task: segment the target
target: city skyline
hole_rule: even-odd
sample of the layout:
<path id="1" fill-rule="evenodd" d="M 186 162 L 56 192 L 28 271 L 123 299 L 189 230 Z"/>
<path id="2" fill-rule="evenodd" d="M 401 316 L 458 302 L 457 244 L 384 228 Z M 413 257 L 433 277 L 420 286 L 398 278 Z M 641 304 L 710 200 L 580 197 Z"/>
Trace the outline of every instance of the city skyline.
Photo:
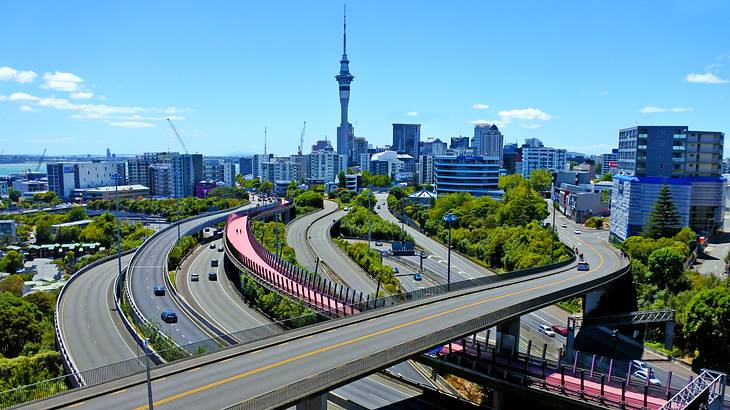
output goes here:
<path id="1" fill-rule="evenodd" d="M 616 146 L 617 130 L 636 124 L 677 124 L 728 131 L 728 87 L 730 51 L 722 42 L 729 30 L 718 21 L 730 7 L 717 1 L 697 5 L 670 4 L 658 11 L 647 5 L 576 4 L 566 10 L 551 10 L 549 6 L 529 2 L 511 6 L 470 3 L 451 7 L 378 4 L 367 8 L 355 2 L 348 3 L 350 44 L 357 62 L 358 86 L 349 110 L 355 134 L 378 146 L 390 143 L 392 123 L 422 123 L 422 139 L 432 136 L 444 139 L 460 135 L 471 137 L 474 122 L 495 121 L 504 135 L 505 143 L 538 136 L 547 145 L 598 155 Z M 60 8 L 36 17 L 32 5 L 4 5 L 3 15 L 13 16 L 0 31 L 8 39 L 30 18 L 38 19 L 39 33 L 28 33 L 23 42 L 0 44 L 0 124 L 0 148 L 5 153 L 33 154 L 47 146 L 49 155 L 92 153 L 102 155 L 108 147 L 118 155 L 182 149 L 163 121 L 172 116 L 193 151 L 211 155 L 260 153 L 264 127 L 269 129 L 269 151 L 282 155 L 296 152 L 302 121 L 307 121 L 306 147 L 326 135 L 334 143 L 338 121 L 332 65 L 339 53 L 342 31 L 342 3 L 313 4 L 257 5 L 256 11 L 234 4 L 224 10 L 200 10 L 184 3 L 172 11 L 150 4 L 145 16 L 134 16 L 141 3 L 120 10 L 97 4 L 78 16 Z M 701 32 L 668 30 L 661 24 L 674 16 L 705 21 Z M 488 32 L 474 27 L 482 12 L 492 17 Z M 175 36 L 180 41 L 162 45 L 141 43 L 147 37 L 166 39 Z M 624 29 L 642 22 L 642 39 L 635 40 Z M 72 28 L 60 30 L 58 15 L 71 18 Z M 177 28 L 178 21 L 194 22 L 188 32 Z M 133 16 L 137 25 L 117 24 Z M 102 33 L 100 38 L 88 38 L 95 29 Z M 448 28 L 430 29 L 443 20 Z M 58 32 L 50 42 L 46 30 Z M 377 16 L 383 24 L 368 24 Z"/>

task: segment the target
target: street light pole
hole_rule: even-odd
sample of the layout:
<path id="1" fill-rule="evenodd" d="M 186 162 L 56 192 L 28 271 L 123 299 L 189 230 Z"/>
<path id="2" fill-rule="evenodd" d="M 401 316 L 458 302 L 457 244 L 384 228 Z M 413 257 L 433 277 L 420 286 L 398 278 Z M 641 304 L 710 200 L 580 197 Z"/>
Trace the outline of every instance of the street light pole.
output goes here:
<path id="1" fill-rule="evenodd" d="M 278 258 L 279 255 L 279 243 L 278 224 L 278 209 L 276 209 L 275 214 L 275 253 Z"/>
<path id="2" fill-rule="evenodd" d="M 145 360 L 146 374 L 147 384 L 148 402 L 148 406 L 149 410 L 153 410 L 153 403 L 152 390 L 150 372 L 149 354 L 148 351 L 149 339 L 145 337 L 143 348 L 144 346 Z"/>
<path id="3" fill-rule="evenodd" d="M 119 207 L 119 203 L 118 188 L 119 180 L 121 176 L 117 173 L 112 177 L 115 181 L 115 202 L 116 220 L 117 242 L 117 248 L 118 270 L 118 277 L 121 277 L 122 271 L 121 250 L 120 227 Z"/>
<path id="4" fill-rule="evenodd" d="M 371 210 L 371 201 L 372 191 L 369 191 L 368 194 L 368 211 L 367 209 L 368 215 L 368 253 L 370 252 L 371 248 L 371 214 L 370 216 Z"/>
<path id="5" fill-rule="evenodd" d="M 447 269 L 447 291 L 450 291 L 451 261 L 451 223 L 456 221 L 457 217 L 453 213 L 449 212 L 443 216 L 443 220 L 447 223 L 448 231 L 448 246 Z"/>

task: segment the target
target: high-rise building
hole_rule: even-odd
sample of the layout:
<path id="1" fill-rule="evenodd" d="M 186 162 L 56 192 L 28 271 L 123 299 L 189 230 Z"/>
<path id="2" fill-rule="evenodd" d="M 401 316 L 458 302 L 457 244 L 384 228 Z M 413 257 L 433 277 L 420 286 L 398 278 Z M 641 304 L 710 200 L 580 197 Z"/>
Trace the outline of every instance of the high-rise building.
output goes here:
<path id="1" fill-rule="evenodd" d="M 339 94 L 341 109 L 341 120 L 340 125 L 337 129 L 337 153 L 344 157 L 344 168 L 347 169 L 347 161 L 351 155 L 353 133 L 352 126 L 348 120 L 348 108 L 350 92 L 350 85 L 354 78 L 349 71 L 349 62 L 346 51 L 346 15 L 345 13 L 343 27 L 343 53 L 340 62 L 340 71 L 335 77 L 339 86 Z"/>
<path id="2" fill-rule="evenodd" d="M 618 148 L 615 148 L 609 153 L 602 154 L 597 157 L 596 163 L 601 166 L 601 174 L 610 173 L 614 176 L 618 171 L 618 164 L 619 152 Z"/>
<path id="3" fill-rule="evenodd" d="M 637 126 L 619 130 L 618 171 L 613 180 L 613 191 L 611 201 L 611 235 L 620 240 L 641 233 L 654 206 L 658 193 L 666 184 L 669 188 L 672 198 L 680 217 L 680 224 L 676 227 L 687 226 L 705 235 L 713 235 L 724 223 L 724 209 L 723 204 L 725 180 L 721 175 L 724 136 L 723 132 L 690 130 L 685 126 Z"/>
<path id="4" fill-rule="evenodd" d="M 502 134 L 495 124 L 476 124 L 474 127 L 474 135 L 471 142 L 471 146 L 476 149 L 476 154 L 499 158 L 501 165 L 502 162 L 504 139 Z"/>
<path id="5" fill-rule="evenodd" d="M 533 170 L 544 169 L 554 173 L 566 169 L 567 162 L 566 159 L 566 150 L 542 146 L 542 143 L 534 144 L 535 139 L 531 139 L 531 144 L 526 144 L 522 146 L 522 165 L 521 172 L 523 176 L 528 179 Z"/>
<path id="6" fill-rule="evenodd" d="M 458 137 L 451 137 L 450 147 L 449 148 L 453 150 L 466 149 L 470 148 L 469 147 L 469 138 L 460 136 Z"/>
<path id="7" fill-rule="evenodd" d="M 393 132 L 393 143 L 390 148 L 398 153 L 411 155 L 414 158 L 418 158 L 420 151 L 420 132 L 421 124 L 396 124 L 392 124 Z"/>
<path id="8" fill-rule="evenodd" d="M 203 162 L 203 175 L 202 179 L 209 181 L 220 182 L 227 186 L 235 186 L 236 177 L 235 168 L 235 164 L 230 162 L 225 162 L 224 160 L 210 159 L 205 159 Z"/>
<path id="9" fill-rule="evenodd" d="M 315 151 L 310 156 L 310 180 L 323 181 L 326 183 L 334 182 L 338 174 L 342 170 L 346 170 L 345 165 L 345 160 L 344 156 L 332 151 Z"/>
<path id="10" fill-rule="evenodd" d="M 368 152 L 368 141 L 363 137 L 354 137 L 353 141 L 353 145 L 352 156 L 348 162 L 349 166 L 354 166 L 359 164 L 360 160 L 362 154 Z"/>
<path id="11" fill-rule="evenodd" d="M 488 196 L 498 198 L 502 197 L 498 187 L 499 172 L 500 166 L 498 157 L 475 156 L 462 156 L 435 156 L 433 170 L 436 193 L 439 195 L 460 192 L 468 192 L 475 196 Z"/>
<path id="12" fill-rule="evenodd" d="M 310 154 L 303 154 L 301 155 L 292 155 L 289 157 L 289 161 L 298 164 L 299 168 L 299 178 L 297 181 L 309 179 L 310 175 Z"/>
<path id="13" fill-rule="evenodd" d="M 313 146 L 312 144 L 312 152 L 317 151 L 332 151 L 334 150 L 329 140 L 325 139 L 326 140 L 317 140 Z"/>
<path id="14" fill-rule="evenodd" d="M 529 139 L 525 139 L 525 142 L 522 147 L 525 148 L 525 147 L 534 148 L 539 148 L 544 146 L 542 142 L 542 141 L 537 138 L 527 138 Z"/>
<path id="15" fill-rule="evenodd" d="M 273 154 L 255 154 L 252 159 L 252 174 L 255 179 L 261 177 L 262 170 L 261 169 L 261 165 L 262 163 L 271 161 L 273 158 Z"/>
<path id="16" fill-rule="evenodd" d="M 261 179 L 265 181 L 277 182 L 284 181 L 299 181 L 301 177 L 299 170 L 299 163 L 289 161 L 289 158 L 277 158 L 271 161 L 262 163 L 261 168 L 262 172 Z"/>
<path id="17" fill-rule="evenodd" d="M 244 176 L 253 174 L 253 157 L 249 156 L 245 156 L 240 158 L 239 159 L 239 169 L 238 173 L 239 173 Z"/>
<path id="18" fill-rule="evenodd" d="M 203 179 L 203 167 L 202 154 L 182 154 L 176 153 L 172 155 L 170 163 L 172 175 L 172 195 L 177 198 L 188 197 L 193 196 L 195 192 L 195 184 Z"/>
<path id="19" fill-rule="evenodd" d="M 429 137 L 421 143 L 420 153 L 419 157 L 423 155 L 445 155 L 447 148 L 447 144 L 439 139 L 433 137 Z"/>
<path id="20" fill-rule="evenodd" d="M 103 161 L 104 162 L 51 163 L 47 164 L 48 185 L 48 189 L 54 192 L 61 198 L 69 199 L 73 190 L 83 188 L 94 188 L 102 186 L 112 186 L 118 183 L 121 185 L 125 184 L 126 179 L 125 170 L 125 165 L 123 162 L 119 163 Z M 114 179 L 117 176 L 121 176 L 119 180 Z"/>
<path id="21" fill-rule="evenodd" d="M 431 155 L 420 155 L 418 163 L 418 184 L 434 184 L 434 160 L 435 156 Z"/>
<path id="22" fill-rule="evenodd" d="M 148 167 L 149 171 L 149 181 L 150 195 L 158 197 L 172 197 L 173 193 L 172 184 L 173 180 L 172 171 L 172 165 L 169 163 L 156 163 L 158 164 L 153 164 Z"/>
<path id="23" fill-rule="evenodd" d="M 361 172 L 366 172 L 364 171 L 370 172 L 370 162 L 371 154 L 368 152 L 360 154 L 360 166 Z"/>
<path id="24" fill-rule="evenodd" d="M 522 150 L 517 143 L 509 143 L 504 145 L 503 150 L 503 163 L 502 165 L 508 174 L 521 173 L 521 171 L 517 172 L 516 165 L 518 158 L 521 163 L 521 158 Z"/>

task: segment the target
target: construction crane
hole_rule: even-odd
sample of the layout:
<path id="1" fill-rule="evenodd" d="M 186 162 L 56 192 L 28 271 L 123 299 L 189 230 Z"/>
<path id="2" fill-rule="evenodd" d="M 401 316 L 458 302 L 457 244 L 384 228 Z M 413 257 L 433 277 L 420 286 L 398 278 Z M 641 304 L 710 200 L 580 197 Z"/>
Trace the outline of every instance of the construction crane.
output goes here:
<path id="1" fill-rule="evenodd" d="M 302 130 L 300 136 L 300 143 L 299 147 L 298 154 L 299 155 L 301 156 L 303 152 L 303 143 L 305 134 L 306 126 L 306 121 L 304 121 Z"/>
<path id="2" fill-rule="evenodd" d="M 186 154 L 190 154 L 181 136 L 172 122 L 168 117 L 167 120 L 172 129 L 182 146 Z"/>
<path id="3" fill-rule="evenodd" d="M 40 157 L 36 166 L 35 171 L 36 172 L 40 171 L 40 168 L 45 158 L 45 153 L 46 155 L 47 148 L 44 148 L 43 154 Z"/>

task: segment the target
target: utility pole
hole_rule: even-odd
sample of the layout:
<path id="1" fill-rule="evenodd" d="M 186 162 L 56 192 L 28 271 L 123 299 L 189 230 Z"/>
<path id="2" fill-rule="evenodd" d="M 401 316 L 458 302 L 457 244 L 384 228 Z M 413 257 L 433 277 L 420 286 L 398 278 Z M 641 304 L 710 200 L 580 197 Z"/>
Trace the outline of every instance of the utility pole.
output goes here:
<path id="1" fill-rule="evenodd" d="M 451 261 L 451 224 L 457 220 L 457 217 L 453 213 L 449 212 L 443 216 L 443 220 L 447 223 L 448 229 L 448 244 L 447 277 L 447 291 L 450 291 Z"/>
<path id="2" fill-rule="evenodd" d="M 279 246 L 278 219 L 279 221 L 278 213 L 278 209 L 276 209 L 275 212 L 275 253 L 278 258 L 279 254 Z"/>
<path id="3" fill-rule="evenodd" d="M 368 253 L 370 252 L 371 248 L 371 203 L 372 191 L 368 191 L 368 210 L 367 208 L 368 216 Z"/>
<path id="4" fill-rule="evenodd" d="M 149 352 L 148 354 L 149 339 L 145 337 L 143 348 L 144 346 L 145 357 L 145 361 L 147 385 L 148 401 L 148 406 L 149 410 L 154 410 L 153 404 L 152 389 L 150 373 Z"/>
<path id="5" fill-rule="evenodd" d="M 118 187 L 121 176 L 117 173 L 112 177 L 115 181 L 115 202 L 116 220 L 117 242 L 117 248 L 118 270 L 118 277 L 121 277 L 122 272 L 121 249 L 120 228 L 119 205 Z M 116 162 L 115 165 L 116 168 Z"/>
<path id="6" fill-rule="evenodd" d="M 552 218 L 552 228 L 553 234 L 551 238 L 551 263 L 555 262 L 554 261 L 555 246 L 556 230 L 555 224 L 556 222 L 556 207 L 554 206 L 554 202 L 551 202 Z"/>

